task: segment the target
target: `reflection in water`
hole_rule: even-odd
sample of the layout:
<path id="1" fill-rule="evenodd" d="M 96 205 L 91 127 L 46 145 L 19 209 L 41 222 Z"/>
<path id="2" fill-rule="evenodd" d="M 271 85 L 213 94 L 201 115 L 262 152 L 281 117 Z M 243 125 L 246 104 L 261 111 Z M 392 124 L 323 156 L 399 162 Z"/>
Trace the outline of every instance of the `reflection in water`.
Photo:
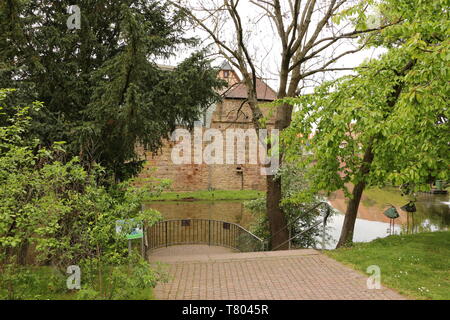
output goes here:
<path id="1" fill-rule="evenodd" d="M 355 224 L 355 232 L 353 238 L 353 242 L 367 242 L 373 240 L 377 238 L 388 236 L 390 234 L 389 223 L 376 221 L 371 221 L 363 219 L 357 218 Z M 325 249 L 334 249 L 336 246 L 339 239 L 345 215 L 340 213 L 337 213 L 328 219 L 327 226 L 327 237 L 329 237 L 325 246 Z M 401 230 L 401 227 L 395 224 L 394 229 L 394 233 L 398 234 Z"/>
<path id="2" fill-rule="evenodd" d="M 418 195 L 416 204 L 417 212 L 408 215 L 399 208 L 409 201 L 401 195 L 397 189 L 373 189 L 366 191 L 363 195 L 358 212 L 358 217 L 356 221 L 354 237 L 354 242 L 366 242 L 389 235 L 389 220 L 383 213 L 389 203 L 397 207 L 400 217 L 395 219 L 394 234 L 443 230 L 447 230 L 450 224 L 450 203 L 448 195 L 440 195 L 422 194 Z M 173 219 L 196 218 L 219 220 L 238 224 L 248 230 L 255 219 L 250 211 L 244 208 L 243 201 L 195 201 L 191 202 L 181 201 L 177 202 L 161 201 L 146 204 L 146 206 L 159 210 L 166 220 Z M 327 226 L 328 240 L 325 247 L 331 249 L 335 247 L 339 238 L 344 218 L 344 213 L 347 205 L 346 200 L 342 192 L 336 192 L 329 198 L 329 202 L 338 212 L 329 218 Z"/>
<path id="3" fill-rule="evenodd" d="M 407 198 L 401 196 L 398 190 L 391 188 L 386 188 L 382 189 L 373 189 L 369 190 L 364 193 L 359 207 L 357 220 L 355 225 L 354 242 L 365 242 L 384 237 L 389 235 L 389 219 L 383 213 L 389 203 L 397 207 L 400 217 L 395 220 L 394 234 L 400 234 L 444 230 L 448 230 L 450 223 L 450 208 L 448 195 L 418 194 L 416 205 L 417 211 L 414 213 L 408 213 L 401 210 L 400 207 L 408 202 Z M 338 210 L 338 213 L 331 217 L 328 222 L 328 234 L 330 238 L 326 248 L 334 248 L 339 238 L 344 218 L 344 213 L 347 205 L 346 200 L 342 192 L 336 192 L 330 197 L 329 202 L 334 208 Z"/>
<path id="4" fill-rule="evenodd" d="M 147 207 L 158 210 L 163 216 L 165 220 L 176 219 L 206 219 L 219 220 L 232 223 L 236 223 L 247 229 L 248 229 L 253 221 L 253 216 L 249 210 L 245 209 L 243 201 L 195 201 L 191 202 L 185 201 L 172 202 L 166 201 L 156 201 L 145 204 Z"/>

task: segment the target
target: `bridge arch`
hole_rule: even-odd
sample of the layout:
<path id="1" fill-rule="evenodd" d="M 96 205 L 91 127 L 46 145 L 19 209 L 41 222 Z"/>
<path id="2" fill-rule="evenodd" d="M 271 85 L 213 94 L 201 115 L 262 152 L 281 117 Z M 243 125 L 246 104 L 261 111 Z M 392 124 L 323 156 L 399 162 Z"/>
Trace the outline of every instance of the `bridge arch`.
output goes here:
<path id="1" fill-rule="evenodd" d="M 161 221 L 147 228 L 147 241 L 149 250 L 176 245 L 207 244 L 205 245 L 228 247 L 242 252 L 265 251 L 265 242 L 254 234 L 237 224 L 218 220 L 204 219 L 174 219 Z"/>

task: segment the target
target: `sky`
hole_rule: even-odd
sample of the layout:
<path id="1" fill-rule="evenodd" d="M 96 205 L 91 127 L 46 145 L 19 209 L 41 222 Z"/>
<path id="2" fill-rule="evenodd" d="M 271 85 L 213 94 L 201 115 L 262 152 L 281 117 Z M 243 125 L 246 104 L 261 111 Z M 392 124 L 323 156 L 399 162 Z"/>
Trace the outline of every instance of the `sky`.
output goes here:
<path id="1" fill-rule="evenodd" d="M 252 4 L 250 0 L 240 0 L 238 7 L 246 33 L 248 48 L 257 63 L 258 75 L 262 78 L 274 89 L 278 90 L 278 74 L 280 59 L 281 46 L 273 28 L 269 20 L 263 10 Z M 208 34 L 199 28 L 189 28 L 185 36 L 199 36 L 201 45 L 195 48 L 185 49 L 177 53 L 177 56 L 168 59 L 158 60 L 158 63 L 169 65 L 176 65 L 191 54 L 193 51 L 201 49 L 208 45 L 212 44 L 212 40 L 208 36 Z M 381 49 L 373 49 L 373 48 L 342 57 L 333 67 L 355 67 L 362 63 L 365 59 L 370 59 L 375 58 L 383 52 Z M 314 81 L 308 81 L 301 93 L 311 93 L 315 86 L 326 80 L 330 80 L 337 77 L 350 73 L 352 71 L 340 71 L 338 72 L 328 72 L 324 74 L 319 74 L 314 77 Z M 335 52 L 341 52 L 353 49 L 355 48 L 355 44 L 349 40 L 342 42 L 337 46 L 332 46 L 330 50 L 326 50 L 322 56 L 331 56 Z M 222 27 L 221 38 L 227 40 L 231 46 L 234 38 L 234 29 L 232 25 L 225 22 Z M 184 0 L 191 6 L 197 9 L 200 5 L 209 6 L 222 2 L 222 0 Z M 222 57 L 215 55 L 213 65 L 216 66 L 220 65 L 224 60 Z M 352 27 L 345 23 L 340 25 L 347 31 L 352 30 Z M 312 26 L 314 24 L 314 19 L 320 18 L 320 12 L 313 16 Z M 323 35 L 329 35 L 331 31 L 325 28 Z M 205 14 L 197 10 L 197 16 L 201 17 Z M 287 0 L 282 0 L 282 4 L 287 8 Z M 319 0 L 318 3 L 326 3 L 331 0 Z M 318 61 L 311 61 L 312 65 Z M 211 48 L 215 51 L 215 45 Z M 208 19 L 205 23 L 210 23 Z M 214 18 L 218 18 L 217 14 Z"/>

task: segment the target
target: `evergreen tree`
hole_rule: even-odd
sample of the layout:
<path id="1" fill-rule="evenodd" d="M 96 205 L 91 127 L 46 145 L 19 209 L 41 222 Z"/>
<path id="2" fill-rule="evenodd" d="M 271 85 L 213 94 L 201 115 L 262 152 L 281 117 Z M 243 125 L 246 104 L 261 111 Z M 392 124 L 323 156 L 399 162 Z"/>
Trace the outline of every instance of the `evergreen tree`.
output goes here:
<path id="1" fill-rule="evenodd" d="M 90 0 L 68 1 L 9 0 L 0 2 L 0 87 L 20 89 L 4 105 L 28 104 L 37 100 L 43 102 L 45 106 L 34 118 L 32 134 L 40 139 L 42 145 L 50 145 L 55 141 L 66 141 L 70 155 L 78 155 L 87 168 L 96 162 L 107 168 L 109 174 L 120 180 L 136 174 L 143 164 L 136 152 L 136 145 L 155 152 L 161 143 L 161 139 L 174 129 L 177 124 L 191 126 L 205 108 L 219 99 L 216 92 L 223 84 L 216 78 L 217 72 L 210 65 L 203 52 L 195 53 L 173 70 L 163 70 L 154 62 L 159 58 L 167 58 L 176 54 L 179 49 L 196 44 L 196 39 L 184 37 L 185 16 L 160 1 L 148 0 Z M 81 24 L 80 29 L 69 30 L 66 22 L 72 14 L 67 12 L 70 5 L 76 5 L 80 7 Z"/>

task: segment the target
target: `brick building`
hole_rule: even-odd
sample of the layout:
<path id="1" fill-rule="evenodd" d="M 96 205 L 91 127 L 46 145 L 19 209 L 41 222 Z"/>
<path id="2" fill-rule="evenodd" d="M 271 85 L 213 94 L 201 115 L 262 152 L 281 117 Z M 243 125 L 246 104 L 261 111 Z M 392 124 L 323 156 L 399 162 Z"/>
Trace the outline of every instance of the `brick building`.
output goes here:
<path id="1" fill-rule="evenodd" d="M 225 160 L 223 164 L 195 163 L 193 151 L 192 160 L 187 164 L 175 164 L 172 157 L 173 148 L 178 142 L 166 141 L 158 154 L 146 153 L 146 163 L 145 168 L 141 174 L 142 178 L 152 177 L 170 179 L 172 183 L 172 189 L 176 191 L 215 190 L 236 190 L 245 189 L 266 190 L 266 177 L 260 173 L 260 161 L 250 163 L 248 152 L 245 156 L 245 163 L 234 162 L 234 164 L 227 164 Z M 227 62 L 223 62 L 218 76 L 228 82 L 228 87 L 222 92 L 223 100 L 205 111 L 201 120 L 201 132 L 211 129 L 221 130 L 225 138 L 227 129 L 253 129 L 251 108 L 245 103 L 247 96 L 247 89 L 238 75 Z M 257 83 L 257 94 L 259 102 L 263 104 L 276 99 L 276 92 L 260 79 Z M 268 117 L 268 107 L 261 106 L 263 114 Z M 266 124 L 269 128 L 274 124 L 270 118 Z M 223 143 L 224 156 L 229 149 L 225 150 L 226 143 Z M 210 143 L 203 141 L 203 148 Z M 193 149 L 194 138 L 190 141 Z M 248 142 L 245 146 L 247 152 L 249 147 Z"/>

